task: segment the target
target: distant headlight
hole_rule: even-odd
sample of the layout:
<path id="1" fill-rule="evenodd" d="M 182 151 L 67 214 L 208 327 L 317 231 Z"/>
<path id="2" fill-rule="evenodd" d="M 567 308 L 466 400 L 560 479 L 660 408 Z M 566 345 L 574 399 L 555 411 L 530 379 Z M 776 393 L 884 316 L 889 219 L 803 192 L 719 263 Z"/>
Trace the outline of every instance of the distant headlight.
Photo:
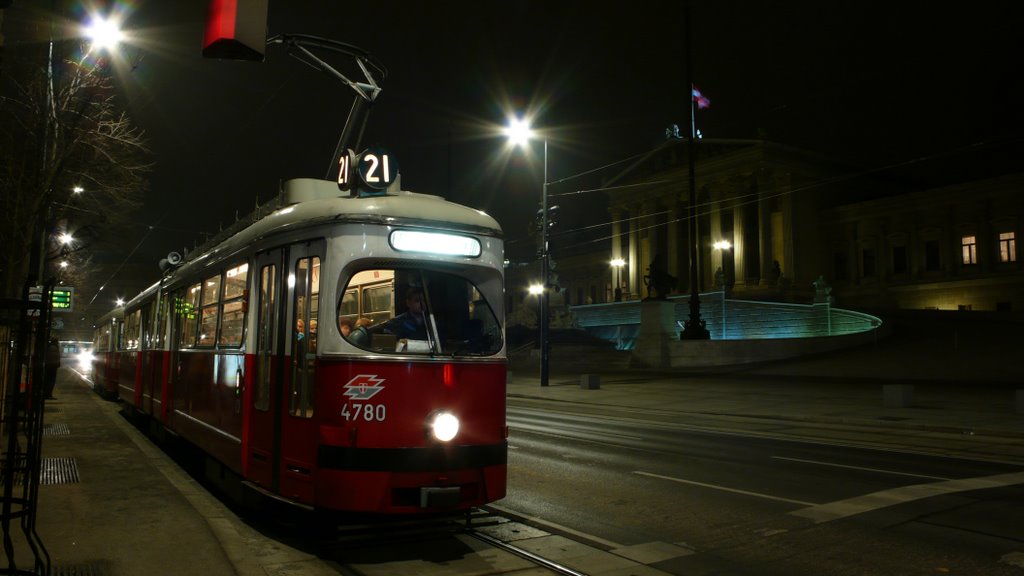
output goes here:
<path id="1" fill-rule="evenodd" d="M 79 365 L 85 368 L 90 368 L 92 363 L 94 359 L 94 354 L 90 351 L 83 351 L 78 354 L 77 357 Z"/>
<path id="2" fill-rule="evenodd" d="M 448 412 L 437 412 L 429 423 L 430 429 L 434 437 L 438 440 L 443 442 L 447 442 L 451 440 L 457 435 L 459 428 L 459 421 L 457 417 Z"/>

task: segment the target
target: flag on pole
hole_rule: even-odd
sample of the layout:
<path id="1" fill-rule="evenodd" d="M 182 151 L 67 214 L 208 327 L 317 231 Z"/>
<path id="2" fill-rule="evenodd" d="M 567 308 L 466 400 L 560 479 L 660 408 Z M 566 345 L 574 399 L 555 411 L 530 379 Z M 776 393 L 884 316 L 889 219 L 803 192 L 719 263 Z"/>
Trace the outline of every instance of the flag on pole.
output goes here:
<path id="1" fill-rule="evenodd" d="M 696 86 L 691 84 L 693 102 L 694 100 L 697 104 L 698 109 L 702 109 L 710 107 L 710 100 L 702 94 L 700 90 Z"/>

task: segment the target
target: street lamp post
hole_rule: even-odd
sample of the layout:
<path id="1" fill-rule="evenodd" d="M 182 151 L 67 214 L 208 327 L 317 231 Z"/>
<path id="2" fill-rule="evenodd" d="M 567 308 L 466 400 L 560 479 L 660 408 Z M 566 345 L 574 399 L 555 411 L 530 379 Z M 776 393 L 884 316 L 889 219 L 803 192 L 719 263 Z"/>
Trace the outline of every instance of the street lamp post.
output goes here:
<path id="1" fill-rule="evenodd" d="M 549 366 L 550 352 L 549 323 L 549 302 L 550 292 L 549 255 L 548 240 L 549 236 L 547 197 L 548 199 L 548 143 L 545 138 L 544 145 L 544 176 L 542 190 L 542 243 L 541 252 L 543 292 L 541 296 L 541 322 L 540 329 L 541 349 L 540 386 L 549 386 Z"/>
<path id="2" fill-rule="evenodd" d="M 542 270 L 541 279 L 543 290 L 540 296 L 540 332 L 539 336 L 541 353 L 540 378 L 540 386 L 549 386 L 549 366 L 550 352 L 549 331 L 550 323 L 549 319 L 550 273 L 549 248 L 548 244 L 549 232 L 548 195 L 548 143 L 546 138 L 544 144 L 543 171 L 543 182 L 541 198 L 541 236 L 540 257 Z M 513 119 L 503 131 L 513 145 L 518 146 L 525 146 L 531 137 L 532 132 L 527 121 L 519 119 Z"/>

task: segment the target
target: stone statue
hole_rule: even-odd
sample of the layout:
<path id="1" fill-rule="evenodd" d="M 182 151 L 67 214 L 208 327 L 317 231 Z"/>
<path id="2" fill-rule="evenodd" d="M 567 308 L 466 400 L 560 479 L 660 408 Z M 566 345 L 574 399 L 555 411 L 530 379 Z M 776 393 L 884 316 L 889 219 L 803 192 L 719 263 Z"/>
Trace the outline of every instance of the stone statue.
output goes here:
<path id="1" fill-rule="evenodd" d="M 657 254 L 648 269 L 648 275 L 645 275 L 643 279 L 647 289 L 649 299 L 665 299 L 670 292 L 677 279 L 668 273 L 667 269 L 666 258 L 664 254 Z"/>
<path id="2" fill-rule="evenodd" d="M 814 303 L 832 303 L 833 299 L 830 293 L 832 288 L 828 284 L 823 277 L 823 275 L 819 275 L 818 279 L 811 283 L 815 290 Z"/>

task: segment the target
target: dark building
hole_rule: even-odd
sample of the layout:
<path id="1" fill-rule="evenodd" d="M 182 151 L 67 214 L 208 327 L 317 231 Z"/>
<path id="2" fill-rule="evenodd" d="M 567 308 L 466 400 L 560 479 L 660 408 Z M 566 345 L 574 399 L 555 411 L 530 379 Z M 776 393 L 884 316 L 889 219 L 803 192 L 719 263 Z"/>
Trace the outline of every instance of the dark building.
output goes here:
<path id="1" fill-rule="evenodd" d="M 948 178 L 946 185 L 933 166 L 916 167 L 927 179 L 907 173 L 853 168 L 803 150 L 759 140 L 700 140 L 696 169 L 700 285 L 703 291 L 725 289 L 735 298 L 811 302 L 817 282 L 827 284 L 837 304 L 847 308 L 1024 310 L 1024 270 L 1016 247 L 1024 218 L 1024 172 L 990 172 Z M 588 253 L 560 254 L 557 242 L 551 245 L 566 305 L 614 301 L 616 284 L 626 300 L 646 297 L 645 277 L 657 259 L 674 280 L 672 293 L 689 292 L 688 197 L 687 141 L 670 139 L 606 183 L 612 241 L 594 245 Z M 519 290 L 539 278 L 539 272 L 526 267 L 509 273 L 510 300 L 515 301 Z M 616 258 L 625 261 L 621 268 L 610 265 Z"/>

